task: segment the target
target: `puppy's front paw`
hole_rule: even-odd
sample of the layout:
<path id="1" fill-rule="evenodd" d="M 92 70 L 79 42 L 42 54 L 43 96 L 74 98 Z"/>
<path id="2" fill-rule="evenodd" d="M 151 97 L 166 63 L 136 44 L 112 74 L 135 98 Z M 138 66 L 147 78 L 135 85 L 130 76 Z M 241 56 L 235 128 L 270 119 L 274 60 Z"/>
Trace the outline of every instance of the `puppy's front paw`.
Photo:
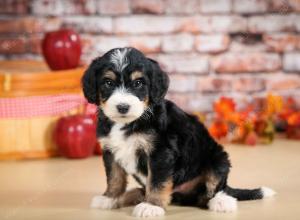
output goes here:
<path id="1" fill-rule="evenodd" d="M 94 196 L 91 202 L 90 207 L 93 208 L 108 209 L 112 209 L 117 208 L 117 199 L 110 198 L 106 196 L 100 195 L 96 196 Z"/>
<path id="2" fill-rule="evenodd" d="M 134 209 L 132 215 L 136 217 L 153 217 L 164 216 L 165 214 L 165 210 L 162 208 L 158 206 L 152 205 L 153 204 L 143 202 L 143 203 L 138 204 Z"/>

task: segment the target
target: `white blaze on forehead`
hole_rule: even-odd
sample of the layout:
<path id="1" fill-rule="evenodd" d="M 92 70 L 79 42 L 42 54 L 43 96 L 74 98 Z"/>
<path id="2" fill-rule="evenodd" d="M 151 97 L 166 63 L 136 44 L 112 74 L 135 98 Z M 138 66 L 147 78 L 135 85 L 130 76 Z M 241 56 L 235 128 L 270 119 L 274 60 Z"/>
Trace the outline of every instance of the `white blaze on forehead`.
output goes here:
<path id="1" fill-rule="evenodd" d="M 124 70 L 129 63 L 128 58 L 126 57 L 128 52 L 130 51 L 130 48 L 125 48 L 121 49 L 118 49 L 114 50 L 114 51 L 111 55 L 110 59 L 111 61 L 115 66 L 117 70 L 118 71 L 120 72 Z"/>

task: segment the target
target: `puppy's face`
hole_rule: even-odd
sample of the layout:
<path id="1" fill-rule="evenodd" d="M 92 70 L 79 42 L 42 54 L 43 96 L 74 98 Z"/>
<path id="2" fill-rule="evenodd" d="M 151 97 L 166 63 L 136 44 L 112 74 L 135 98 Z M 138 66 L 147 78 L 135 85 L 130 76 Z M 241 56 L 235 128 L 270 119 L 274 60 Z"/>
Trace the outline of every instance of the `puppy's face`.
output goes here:
<path id="1" fill-rule="evenodd" d="M 109 69 L 105 70 L 99 82 L 99 94 L 101 98 L 100 105 L 105 115 L 114 121 L 124 123 L 128 123 L 135 120 L 140 117 L 149 106 L 148 99 L 149 101 L 149 85 L 147 77 L 144 74 L 142 69 L 136 67 L 134 69 L 120 72 L 113 69 Z"/>
<path id="2" fill-rule="evenodd" d="M 101 57 L 94 60 L 86 72 L 83 78 L 83 87 L 84 93 L 89 102 L 99 105 L 105 115 L 113 121 L 123 123 L 129 123 L 139 118 L 148 110 L 150 106 L 163 98 L 167 90 L 168 84 L 168 78 L 166 74 L 162 72 L 158 65 L 155 61 L 148 59 L 139 51 L 133 48 L 117 48 L 108 52 Z"/>

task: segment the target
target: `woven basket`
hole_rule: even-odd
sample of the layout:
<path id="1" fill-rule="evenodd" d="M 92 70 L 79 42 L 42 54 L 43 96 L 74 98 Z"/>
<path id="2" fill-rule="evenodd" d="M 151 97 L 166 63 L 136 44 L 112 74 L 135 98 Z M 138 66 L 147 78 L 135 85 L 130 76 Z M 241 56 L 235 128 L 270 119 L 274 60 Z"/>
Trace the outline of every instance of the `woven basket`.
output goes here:
<path id="1" fill-rule="evenodd" d="M 71 114 L 78 111 L 82 106 L 84 99 L 81 94 L 81 90 L 80 79 L 85 68 L 80 68 L 54 72 L 49 70 L 45 63 L 37 61 L 30 61 L 22 60 L 20 61 L 0 61 L 0 159 L 44 158 L 56 155 L 57 151 L 52 139 L 52 132 L 56 121 L 60 116 Z M 49 100 L 63 100 L 65 105 L 63 111 L 47 111 L 52 109 L 52 105 L 56 105 L 59 109 L 60 105 L 58 101 L 53 103 Z M 37 97 L 41 102 L 32 106 L 28 100 L 36 100 Z M 72 103 L 68 109 L 68 98 L 72 96 Z M 37 108 L 45 108 L 43 112 L 38 114 Z M 73 102 L 75 97 L 77 102 Z M 42 106 L 44 102 L 48 103 Z M 10 103 L 8 105 L 2 103 Z M 25 110 L 23 113 L 23 105 Z"/>

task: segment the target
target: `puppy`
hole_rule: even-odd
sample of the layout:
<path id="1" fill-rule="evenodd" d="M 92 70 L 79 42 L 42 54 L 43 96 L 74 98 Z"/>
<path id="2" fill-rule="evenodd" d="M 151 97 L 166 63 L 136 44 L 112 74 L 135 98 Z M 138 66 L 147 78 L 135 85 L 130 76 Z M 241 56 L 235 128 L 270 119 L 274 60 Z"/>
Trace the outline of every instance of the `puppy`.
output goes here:
<path id="1" fill-rule="evenodd" d="M 203 124 L 198 121 L 196 117 L 186 113 L 169 100 L 164 99 L 169 83 L 169 79 L 166 73 L 162 70 L 157 62 L 144 56 L 141 52 L 133 48 L 117 48 L 109 51 L 101 57 L 95 59 L 87 69 L 82 79 L 83 91 L 88 101 L 98 106 L 98 121 L 97 134 L 103 148 L 103 158 L 107 179 L 107 188 L 103 195 L 94 197 L 91 204 L 93 208 L 111 209 L 134 205 L 133 215 L 139 217 L 146 217 L 161 216 L 165 214 L 165 210 L 168 204 L 172 203 L 181 205 L 201 207 L 220 212 L 230 212 L 237 209 L 237 200 L 250 200 L 259 199 L 273 195 L 274 191 L 265 187 L 249 190 L 231 188 L 227 185 L 227 181 L 230 165 L 228 155 L 223 149 L 209 134 Z M 126 191 L 127 179 L 128 175 L 132 175 L 142 187 Z"/>

